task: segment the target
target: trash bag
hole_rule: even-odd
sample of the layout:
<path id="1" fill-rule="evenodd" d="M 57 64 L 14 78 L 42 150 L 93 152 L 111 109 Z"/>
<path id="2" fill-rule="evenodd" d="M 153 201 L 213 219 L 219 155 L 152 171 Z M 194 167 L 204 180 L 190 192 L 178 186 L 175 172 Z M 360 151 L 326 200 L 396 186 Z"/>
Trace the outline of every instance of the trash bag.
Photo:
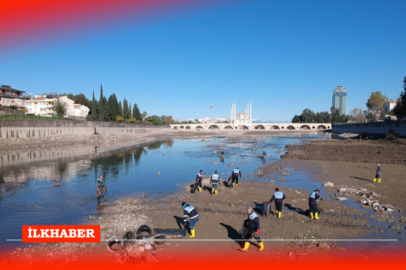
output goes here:
<path id="1" fill-rule="evenodd" d="M 232 186 L 232 177 L 231 175 L 228 179 L 227 186 L 230 187 Z"/>
<path id="2" fill-rule="evenodd" d="M 248 219 L 244 221 L 242 226 L 239 232 L 239 233 L 243 239 L 245 239 L 248 232 L 248 227 L 249 221 Z"/>
<path id="3" fill-rule="evenodd" d="M 268 216 L 270 213 L 271 208 L 271 204 L 269 202 L 265 202 L 261 204 L 261 215 L 264 216 Z"/>
<path id="4" fill-rule="evenodd" d="M 195 181 L 195 184 L 194 182 L 193 186 L 191 190 L 191 193 L 195 193 L 196 189 L 197 191 L 198 185 L 197 181 Z"/>

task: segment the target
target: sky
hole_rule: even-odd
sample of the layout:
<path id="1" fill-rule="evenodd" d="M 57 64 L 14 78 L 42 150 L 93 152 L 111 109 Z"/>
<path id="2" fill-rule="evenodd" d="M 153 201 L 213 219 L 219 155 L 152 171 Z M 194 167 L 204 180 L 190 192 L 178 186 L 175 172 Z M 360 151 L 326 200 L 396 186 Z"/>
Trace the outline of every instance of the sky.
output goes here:
<path id="1" fill-rule="evenodd" d="M 71 24 L 58 24 L 58 17 L 47 23 L 48 27 L 40 26 L 42 31 L 36 32 L 25 24 L 20 25 L 16 34 L 6 42 L 4 35 L 0 42 L 9 46 L 0 47 L 0 84 L 5 85 L 34 94 L 49 93 L 82 93 L 91 99 L 93 91 L 99 100 L 101 83 L 105 96 L 115 93 L 119 101 L 126 97 L 131 104 L 137 103 L 141 111 L 146 111 L 150 115 L 170 115 L 177 119 L 191 119 L 207 117 L 229 117 L 232 101 L 237 103 L 237 112 L 244 111 L 248 102 L 253 101 L 253 119 L 277 122 L 286 122 L 307 107 L 316 112 L 329 110 L 332 104 L 332 92 L 339 84 L 347 87 L 347 114 L 355 107 L 365 109 L 365 104 L 371 92 L 379 90 L 391 99 L 398 98 L 402 90 L 403 78 L 406 74 L 406 0 L 344 0 L 336 1 L 314 0 L 249 0 L 195 1 L 181 1 L 169 6 L 158 5 L 144 9 L 132 7 L 119 11 L 113 16 L 100 13 L 98 18 L 86 21 L 71 19 Z M 0 25 L 0 33 L 13 26 L 12 22 Z"/>

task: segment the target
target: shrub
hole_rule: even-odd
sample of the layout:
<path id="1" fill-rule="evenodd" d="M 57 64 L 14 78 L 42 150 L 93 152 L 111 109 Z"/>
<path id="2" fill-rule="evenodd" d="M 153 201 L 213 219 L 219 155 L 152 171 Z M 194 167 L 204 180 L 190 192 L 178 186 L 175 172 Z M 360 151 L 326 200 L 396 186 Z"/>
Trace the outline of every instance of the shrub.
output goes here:
<path id="1" fill-rule="evenodd" d="M 116 121 L 121 122 L 125 121 L 123 120 L 125 119 L 121 116 L 116 116 Z"/>

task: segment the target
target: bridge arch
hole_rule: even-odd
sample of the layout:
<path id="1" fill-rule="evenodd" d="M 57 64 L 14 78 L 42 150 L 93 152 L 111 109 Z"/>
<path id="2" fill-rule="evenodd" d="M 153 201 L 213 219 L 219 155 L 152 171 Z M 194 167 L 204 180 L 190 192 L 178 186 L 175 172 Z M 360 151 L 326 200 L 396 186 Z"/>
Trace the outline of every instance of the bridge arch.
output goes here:
<path id="1" fill-rule="evenodd" d="M 244 125 L 240 128 L 243 130 L 249 130 L 249 127 L 245 125 Z"/>
<path id="2" fill-rule="evenodd" d="M 325 125 L 320 125 L 316 128 L 320 130 L 321 129 L 325 130 L 326 129 L 327 129 Z"/>
<path id="3" fill-rule="evenodd" d="M 272 129 L 276 130 L 280 130 L 280 127 L 276 125 L 273 125 L 269 128 L 272 130 Z"/>
<path id="4" fill-rule="evenodd" d="M 180 129 L 184 129 L 184 126 L 183 125 L 178 128 Z"/>
<path id="5" fill-rule="evenodd" d="M 257 125 L 256 127 L 255 125 L 255 129 L 258 129 L 265 130 L 265 126 L 261 125 Z"/>
<path id="6" fill-rule="evenodd" d="M 220 130 L 220 127 L 217 125 L 212 125 L 208 127 L 210 128 L 208 129 L 213 130 Z"/>
<path id="7" fill-rule="evenodd" d="M 312 128 L 308 125 L 303 125 L 299 128 L 302 130 L 309 130 Z"/>
<path id="8" fill-rule="evenodd" d="M 294 126 L 290 125 L 286 127 L 288 128 L 286 129 L 291 130 L 295 130 L 296 128 Z"/>
<path id="9" fill-rule="evenodd" d="M 203 127 L 199 125 L 200 126 L 196 126 L 195 129 L 198 130 L 204 130 L 204 128 Z"/>
<path id="10" fill-rule="evenodd" d="M 315 129 L 315 126 L 312 126 L 312 129 Z"/>
<path id="11" fill-rule="evenodd" d="M 191 126 L 186 126 L 186 129 L 189 130 L 191 129 Z"/>
<path id="12" fill-rule="evenodd" d="M 233 130 L 233 127 L 230 125 L 228 125 L 224 127 L 224 130 Z"/>
<path id="13" fill-rule="evenodd" d="M 174 126 L 173 128 L 174 130 L 178 130 L 178 126 Z"/>

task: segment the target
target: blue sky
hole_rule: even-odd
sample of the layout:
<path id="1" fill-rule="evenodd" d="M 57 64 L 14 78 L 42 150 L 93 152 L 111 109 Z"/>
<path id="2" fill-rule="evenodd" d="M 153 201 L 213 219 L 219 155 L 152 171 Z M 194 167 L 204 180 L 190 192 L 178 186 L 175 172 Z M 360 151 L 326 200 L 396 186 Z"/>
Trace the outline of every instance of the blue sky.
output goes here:
<path id="1" fill-rule="evenodd" d="M 346 85 L 348 94 L 347 113 L 355 107 L 363 108 L 371 91 L 380 90 L 390 98 L 398 98 L 406 71 L 406 0 L 302 1 L 298 0 L 280 1 L 263 0 L 213 1 L 208 5 L 196 5 L 170 10 L 161 10 L 144 15 L 105 22 L 96 26 L 85 26 L 81 29 L 71 29 L 46 38 L 41 42 L 21 44 L 12 50 L 0 52 L 0 84 L 6 84 L 33 94 L 45 92 L 84 94 L 91 98 L 93 89 L 98 100 L 101 82 L 106 96 L 115 93 L 120 100 L 126 97 L 132 104 L 136 101 L 141 111 L 159 115 L 165 114 L 182 119 L 210 117 L 229 117 L 231 102 L 236 101 L 238 111 L 243 111 L 249 101 L 253 101 L 253 118 L 272 121 L 289 121 L 307 107 L 317 112 L 330 109 L 332 92 L 337 85 Z"/>

